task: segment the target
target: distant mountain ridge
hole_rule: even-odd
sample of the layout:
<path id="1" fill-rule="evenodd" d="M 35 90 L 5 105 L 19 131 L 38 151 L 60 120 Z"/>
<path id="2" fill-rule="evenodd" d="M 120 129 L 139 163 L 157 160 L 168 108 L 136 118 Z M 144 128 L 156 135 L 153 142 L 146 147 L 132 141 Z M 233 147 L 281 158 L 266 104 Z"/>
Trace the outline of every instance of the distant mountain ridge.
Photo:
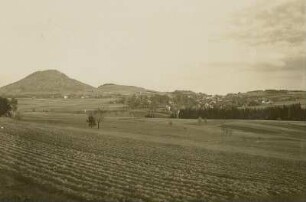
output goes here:
<path id="1" fill-rule="evenodd" d="M 25 97 L 56 97 L 68 95 L 75 96 L 79 97 L 84 95 L 92 97 L 107 95 L 130 95 L 140 93 L 152 93 L 157 91 L 151 91 L 144 88 L 134 86 L 120 85 L 115 84 L 111 83 L 107 83 L 96 88 L 94 87 L 76 80 L 69 77 L 63 73 L 57 70 L 46 70 L 42 71 L 37 71 L 18 81 L 0 88 L 0 95 L 18 97 L 18 96 Z"/>
<path id="2" fill-rule="evenodd" d="M 107 83 L 98 87 L 97 91 L 99 92 L 97 93 L 109 94 L 113 94 L 130 95 L 140 93 L 148 93 L 153 92 L 155 91 L 151 91 L 144 88 L 134 86 L 120 85 L 111 83 Z"/>
<path id="3" fill-rule="evenodd" d="M 69 95 L 79 97 L 83 96 L 96 97 L 107 95 L 121 95 L 144 94 L 182 94 L 190 96 L 199 94 L 189 90 L 178 90 L 171 92 L 162 92 L 150 90 L 140 87 L 124 85 L 120 85 L 112 83 L 106 83 L 96 88 L 71 78 L 57 70 L 46 70 L 42 71 L 37 71 L 18 81 L 0 88 L 0 96 L 27 97 L 55 97 Z M 230 93 L 221 97 L 243 96 L 251 98 L 261 97 L 270 98 L 281 98 L 288 101 L 288 97 L 293 100 L 306 99 L 306 91 L 295 90 L 297 91 L 289 90 L 276 90 L 270 89 L 268 90 L 258 90 L 241 93 Z"/>
<path id="4" fill-rule="evenodd" d="M 43 71 L 39 71 L 35 72 L 24 78 L 18 81 L 0 88 L 0 94 L 5 95 L 16 95 L 20 96 L 27 95 L 47 95 L 58 94 L 62 95 L 71 94 L 85 94 L 91 92 L 95 90 L 95 88 L 89 85 L 68 77 L 68 76 L 62 73 L 57 70 L 47 70 Z"/>

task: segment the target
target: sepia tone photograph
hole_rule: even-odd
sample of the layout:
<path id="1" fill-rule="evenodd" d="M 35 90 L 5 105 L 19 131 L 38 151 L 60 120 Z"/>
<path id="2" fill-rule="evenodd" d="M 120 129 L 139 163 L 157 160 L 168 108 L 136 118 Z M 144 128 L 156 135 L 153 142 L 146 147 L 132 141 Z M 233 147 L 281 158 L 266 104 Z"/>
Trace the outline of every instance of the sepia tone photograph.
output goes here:
<path id="1" fill-rule="evenodd" d="M 195 202 L 304 202 L 306 198 L 306 0 L 0 0 L 0 202 Z"/>

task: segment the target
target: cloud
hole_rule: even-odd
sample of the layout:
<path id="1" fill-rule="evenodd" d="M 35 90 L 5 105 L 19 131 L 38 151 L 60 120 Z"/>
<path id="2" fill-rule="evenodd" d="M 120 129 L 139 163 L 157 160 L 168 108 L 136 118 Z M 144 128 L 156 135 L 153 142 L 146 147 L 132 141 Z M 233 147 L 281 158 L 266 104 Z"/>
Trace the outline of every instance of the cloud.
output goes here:
<path id="1" fill-rule="evenodd" d="M 264 3 L 260 3 L 241 12 L 234 17 L 233 21 L 234 25 L 234 29 L 237 28 L 235 33 L 233 31 L 233 36 L 242 41 L 248 43 L 252 45 L 264 44 L 269 43 L 267 44 L 283 43 L 285 42 L 292 45 L 298 45 L 305 40 L 306 31 L 305 12 L 305 7 L 306 5 L 304 0 L 291 0 L 289 1 L 279 1 L 278 3 L 274 1 Z"/>
<path id="2" fill-rule="evenodd" d="M 254 63 L 248 67 L 256 71 L 270 72 L 281 71 L 295 71 L 306 72 L 306 53 L 305 49 L 306 45 L 306 17 L 305 13 L 306 1 L 302 0 L 278 0 L 276 1 L 259 1 L 254 5 L 240 12 L 234 16 L 231 22 L 230 38 L 236 42 L 246 45 L 248 48 L 253 50 L 257 54 L 254 54 Z"/>

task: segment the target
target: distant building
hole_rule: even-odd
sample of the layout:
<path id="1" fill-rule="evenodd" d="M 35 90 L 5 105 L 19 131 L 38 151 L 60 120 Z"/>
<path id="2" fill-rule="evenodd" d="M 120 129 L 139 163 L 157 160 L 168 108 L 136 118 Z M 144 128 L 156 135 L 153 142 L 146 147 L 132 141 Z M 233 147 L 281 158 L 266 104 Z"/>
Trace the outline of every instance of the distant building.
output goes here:
<path id="1" fill-rule="evenodd" d="M 262 104 L 271 104 L 274 103 L 270 100 L 262 100 Z"/>
<path id="2" fill-rule="evenodd" d="M 171 106 L 167 105 L 166 106 L 167 111 L 171 111 Z"/>
<path id="3" fill-rule="evenodd" d="M 175 113 L 176 118 L 180 118 L 180 110 L 177 110 Z"/>

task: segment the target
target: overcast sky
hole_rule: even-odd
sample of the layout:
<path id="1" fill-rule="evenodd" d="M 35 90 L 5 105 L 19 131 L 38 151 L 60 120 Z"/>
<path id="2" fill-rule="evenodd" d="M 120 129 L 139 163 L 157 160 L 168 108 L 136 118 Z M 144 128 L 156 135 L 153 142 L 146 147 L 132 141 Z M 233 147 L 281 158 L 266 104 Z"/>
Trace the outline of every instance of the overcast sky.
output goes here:
<path id="1" fill-rule="evenodd" d="M 212 94 L 223 94 L 231 92 L 242 92 L 259 89 L 306 89 L 305 37 L 306 31 L 305 0 L 157 0 L 18 0 L 0 0 L 0 86 L 14 82 L 37 70 L 56 69 L 71 77 L 94 86 L 98 86 L 104 83 L 114 83 L 139 86 L 154 90 L 167 91 L 178 89 L 187 89 Z"/>

